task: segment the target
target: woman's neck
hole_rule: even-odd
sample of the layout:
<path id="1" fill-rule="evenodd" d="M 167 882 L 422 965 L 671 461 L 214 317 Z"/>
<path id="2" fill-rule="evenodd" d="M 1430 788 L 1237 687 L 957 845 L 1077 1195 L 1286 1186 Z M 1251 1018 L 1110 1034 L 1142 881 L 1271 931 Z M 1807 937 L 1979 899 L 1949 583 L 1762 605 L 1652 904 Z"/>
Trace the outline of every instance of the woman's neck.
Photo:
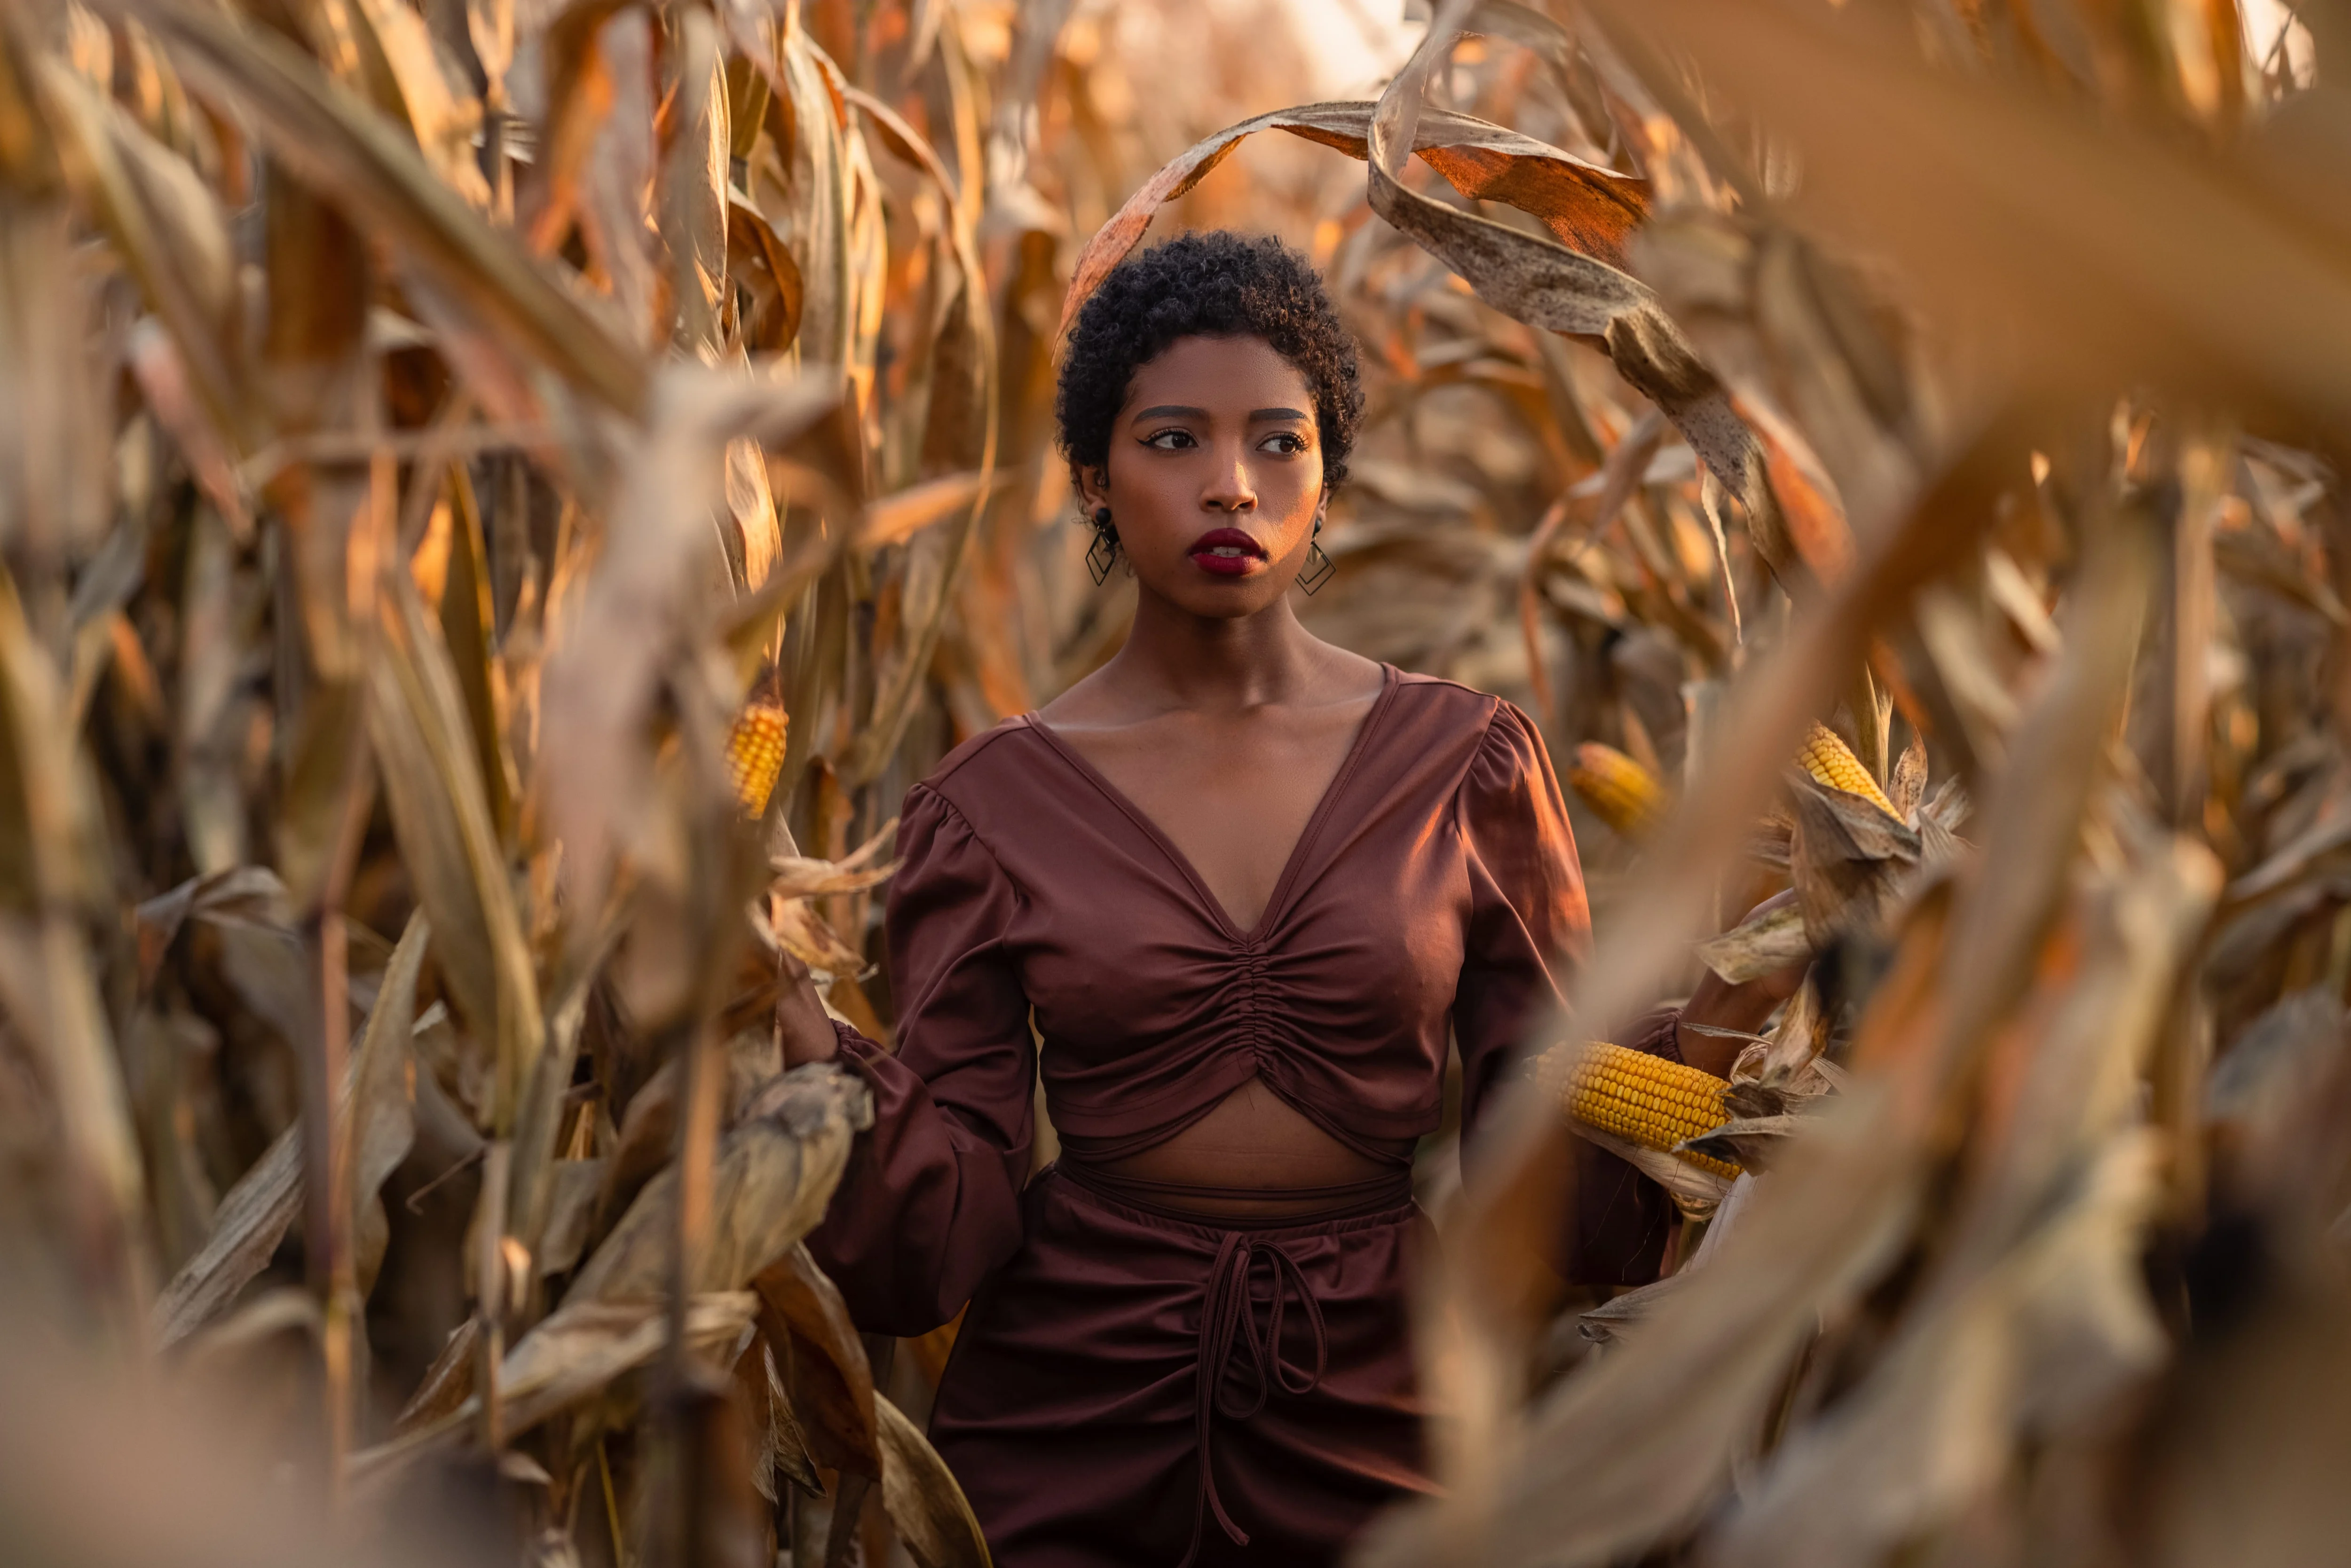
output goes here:
<path id="1" fill-rule="evenodd" d="M 1123 647 L 1103 671 L 1104 678 L 1134 697 L 1189 710 L 1246 709 L 1296 700 L 1314 685 L 1331 651 L 1302 626 L 1285 597 L 1254 615 L 1234 619 L 1193 615 L 1145 590 L 1139 595 L 1134 624 Z"/>

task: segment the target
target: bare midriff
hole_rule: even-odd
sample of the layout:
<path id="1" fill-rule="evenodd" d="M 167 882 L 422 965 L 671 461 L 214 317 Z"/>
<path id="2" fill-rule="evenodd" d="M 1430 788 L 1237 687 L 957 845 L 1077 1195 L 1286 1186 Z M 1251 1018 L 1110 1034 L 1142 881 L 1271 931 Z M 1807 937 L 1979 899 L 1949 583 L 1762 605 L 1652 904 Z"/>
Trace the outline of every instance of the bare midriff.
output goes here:
<path id="1" fill-rule="evenodd" d="M 1252 1079 L 1231 1092 L 1204 1117 L 1149 1149 L 1102 1163 L 1107 1175 L 1185 1189 L 1154 1196 L 1158 1205 L 1207 1217 L 1277 1217 L 1314 1213 L 1332 1207 L 1331 1191 L 1390 1176 L 1411 1154 L 1411 1141 L 1398 1141 L 1395 1161 L 1381 1161 L 1342 1143 L 1270 1090 L 1260 1079 Z"/>

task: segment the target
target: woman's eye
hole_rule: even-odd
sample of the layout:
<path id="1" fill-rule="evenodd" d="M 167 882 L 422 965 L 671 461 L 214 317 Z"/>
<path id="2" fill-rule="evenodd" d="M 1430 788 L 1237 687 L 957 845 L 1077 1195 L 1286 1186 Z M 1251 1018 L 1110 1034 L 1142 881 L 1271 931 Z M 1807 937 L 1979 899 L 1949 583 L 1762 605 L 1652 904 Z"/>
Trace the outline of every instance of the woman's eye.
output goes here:
<path id="1" fill-rule="evenodd" d="M 1177 450 L 1195 444 L 1191 434 L 1187 431 L 1179 428 L 1165 430 L 1154 434 L 1144 439 L 1144 444 L 1161 450 Z"/>
<path id="2" fill-rule="evenodd" d="M 1283 455 L 1296 455 L 1306 450 L 1306 444 L 1301 436 L 1293 433 L 1284 432 L 1275 434 L 1260 444 L 1260 450 L 1272 450 Z"/>

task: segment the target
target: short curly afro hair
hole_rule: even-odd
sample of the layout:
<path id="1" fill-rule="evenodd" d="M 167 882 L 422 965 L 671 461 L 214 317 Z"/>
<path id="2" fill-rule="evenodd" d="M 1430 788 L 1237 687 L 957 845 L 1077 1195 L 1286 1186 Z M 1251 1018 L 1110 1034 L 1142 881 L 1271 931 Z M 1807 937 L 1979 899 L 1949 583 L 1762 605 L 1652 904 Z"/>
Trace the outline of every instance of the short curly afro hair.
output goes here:
<path id="1" fill-rule="evenodd" d="M 1106 469 L 1114 422 L 1135 371 L 1180 339 L 1194 336 L 1260 338 L 1300 371 L 1313 391 L 1326 495 L 1342 484 L 1364 406 L 1354 344 L 1308 259 L 1274 238 L 1219 230 L 1182 235 L 1123 260 L 1081 308 L 1070 331 L 1055 398 L 1060 443 L 1073 469 Z"/>

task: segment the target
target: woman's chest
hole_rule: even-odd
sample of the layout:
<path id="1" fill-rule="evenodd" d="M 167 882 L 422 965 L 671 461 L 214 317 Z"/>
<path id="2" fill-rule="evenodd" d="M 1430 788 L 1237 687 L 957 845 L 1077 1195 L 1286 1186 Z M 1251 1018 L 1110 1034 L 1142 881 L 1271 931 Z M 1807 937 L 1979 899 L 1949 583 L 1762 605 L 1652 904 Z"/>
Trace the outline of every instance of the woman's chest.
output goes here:
<path id="1" fill-rule="evenodd" d="M 1087 846 L 1088 831 L 1073 824 L 1056 849 L 1058 861 L 1092 849 L 1087 874 L 1042 879 L 1029 884 L 1005 946 L 1047 1041 L 1087 1056 L 1118 1056 L 1148 1040 L 1270 1033 L 1298 1038 L 1423 1034 L 1450 1009 L 1463 959 L 1469 881 L 1452 835 L 1435 823 L 1419 831 L 1344 834 L 1278 888 L 1256 929 L 1241 933 L 1212 905 L 1196 875 L 1167 856 L 1110 836 Z"/>
<path id="2" fill-rule="evenodd" d="M 1076 756 L 1103 786 L 1102 797 L 1191 878 L 1210 913 L 1230 932 L 1257 933 L 1300 861 L 1312 857 L 1318 832 L 1343 789 L 1343 778 L 1373 699 L 1368 694 L 1360 702 L 1321 708 L 1269 710 L 1212 722 L 1203 716 L 1181 713 L 1118 731 L 1055 735 L 1050 741 Z"/>

